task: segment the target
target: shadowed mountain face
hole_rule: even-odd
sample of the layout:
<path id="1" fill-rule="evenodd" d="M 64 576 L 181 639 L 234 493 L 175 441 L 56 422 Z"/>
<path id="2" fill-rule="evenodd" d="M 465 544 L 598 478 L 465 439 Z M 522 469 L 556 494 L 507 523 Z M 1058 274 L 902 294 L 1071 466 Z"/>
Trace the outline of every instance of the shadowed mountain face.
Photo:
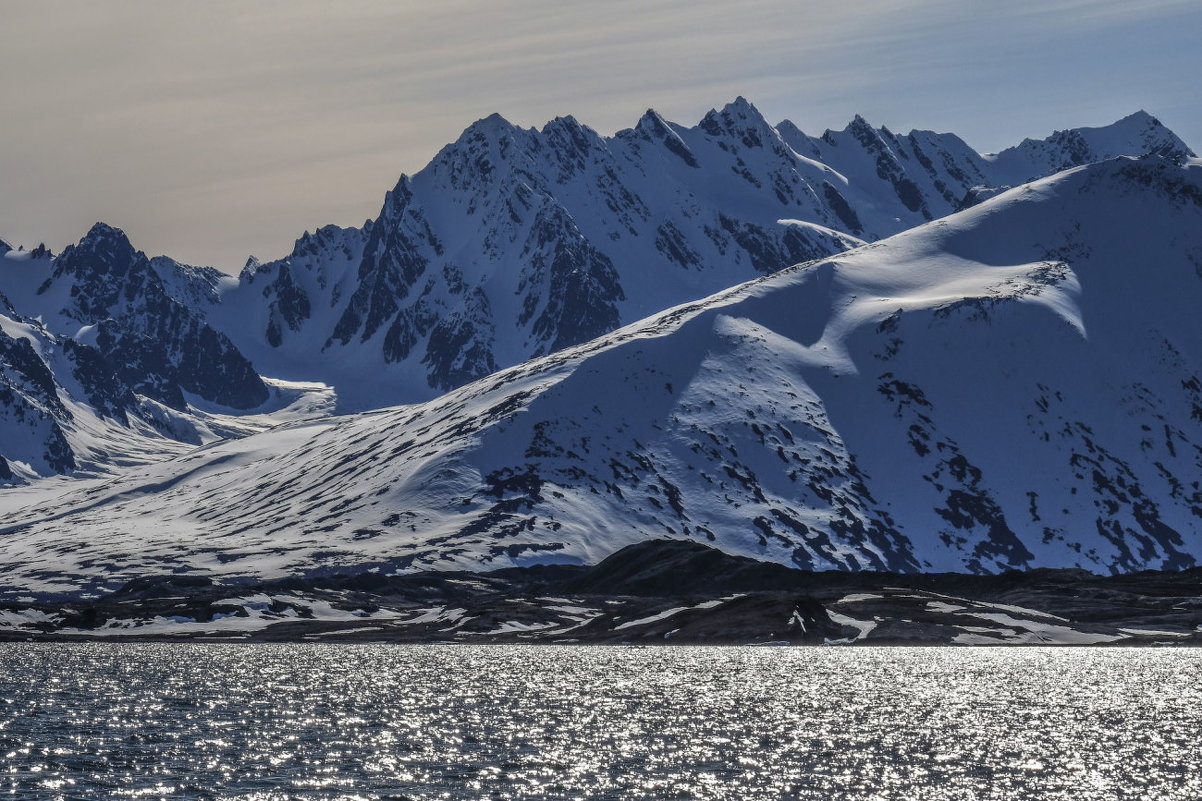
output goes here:
<path id="1" fill-rule="evenodd" d="M 591 564 L 627 545 L 664 536 L 710 544 L 726 552 L 811 570 L 966 571 L 1081 567 L 1101 573 L 1190 567 L 1202 553 L 1196 525 L 1202 511 L 1202 340 L 1196 322 L 1202 283 L 1202 164 L 1149 157 L 1092 164 L 1008 191 L 967 210 L 846 254 L 797 266 L 490 376 L 423 404 L 298 423 L 131 471 L 102 485 L 87 482 L 5 509 L 0 551 L 14 586 L 108 588 L 167 564 L 217 577 L 267 577 L 357 569 L 477 569 L 546 562 Z"/>
<path id="2" fill-rule="evenodd" d="M 64 472 L 76 466 L 72 451 L 64 435 L 61 424 L 70 414 L 58 398 L 56 380 L 21 327 L 31 332 L 38 329 L 17 317 L 5 298 L 0 295 L 0 308 L 7 312 L 0 320 L 0 418 L 5 432 L 7 458 L 0 457 L 0 481 L 10 481 L 15 477 L 7 459 L 21 459 L 49 472 Z"/>
<path id="3" fill-rule="evenodd" d="M 98 223 L 79 244 L 67 248 L 54 262 L 53 272 L 38 289 L 38 294 L 63 299 L 63 306 L 55 311 L 82 326 L 93 326 L 96 345 L 115 366 L 120 377 L 139 393 L 179 410 L 185 408 L 185 391 L 224 406 L 245 409 L 265 403 L 269 392 L 251 365 L 226 337 L 209 326 L 199 312 L 170 296 L 165 285 L 144 254 L 135 250 L 123 231 Z"/>
<path id="4" fill-rule="evenodd" d="M 159 258 L 159 268 L 134 248 L 121 230 L 97 223 L 83 239 L 55 258 L 42 247 L 30 252 L 6 252 L 0 282 L 0 416 L 3 434 L 0 438 L 0 481 L 10 482 L 79 469 L 109 469 L 117 463 L 141 459 L 135 452 L 158 449 L 157 459 L 173 451 L 176 443 L 198 444 L 204 437 L 187 398 L 243 411 L 264 404 L 269 392 L 261 377 L 229 339 L 206 323 L 202 309 L 174 296 L 199 300 L 199 284 L 214 278 L 206 271 L 183 267 Z M 170 286 L 158 273 L 163 268 L 171 278 Z"/>

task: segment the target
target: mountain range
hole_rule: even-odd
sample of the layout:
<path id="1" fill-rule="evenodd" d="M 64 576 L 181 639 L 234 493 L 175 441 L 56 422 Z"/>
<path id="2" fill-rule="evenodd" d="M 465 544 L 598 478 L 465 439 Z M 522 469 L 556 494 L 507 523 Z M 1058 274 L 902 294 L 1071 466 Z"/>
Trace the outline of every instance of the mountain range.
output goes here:
<path id="1" fill-rule="evenodd" d="M 120 230 L 101 224 L 59 255 L 0 246 L 0 476 L 0 551 L 9 590 L 27 592 L 99 591 L 146 573 L 180 570 L 258 578 L 356 567 L 469 569 L 546 561 L 589 563 L 652 535 L 701 539 L 726 551 L 813 569 L 990 572 L 1047 565 L 1116 572 L 1194 565 L 1202 547 L 1193 529 L 1202 512 L 1202 383 L 1194 309 L 1202 298 L 1202 167 L 1178 137 L 1142 111 L 1105 128 L 1069 130 L 986 157 L 949 134 L 895 134 L 857 119 L 842 131 L 809 138 L 787 121 L 772 127 L 742 98 L 687 129 L 648 111 L 635 127 L 605 138 L 567 117 L 525 130 L 494 116 L 481 121 L 387 194 L 380 215 L 357 230 L 328 226 L 301 237 L 287 258 L 249 264 L 238 278 L 139 253 Z"/>

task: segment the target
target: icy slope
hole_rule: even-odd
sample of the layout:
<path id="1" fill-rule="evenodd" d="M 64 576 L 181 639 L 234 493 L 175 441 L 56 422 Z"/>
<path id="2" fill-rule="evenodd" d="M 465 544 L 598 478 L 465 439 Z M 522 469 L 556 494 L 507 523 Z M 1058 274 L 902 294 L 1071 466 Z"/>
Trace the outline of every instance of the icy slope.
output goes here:
<path id="1" fill-rule="evenodd" d="M 1202 338 L 1196 322 L 1202 287 L 1202 164 L 1120 159 L 1071 171 L 1010 191 L 966 211 L 833 259 L 801 265 L 460 388 L 426 404 L 285 427 L 130 471 L 119 480 L 78 482 L 73 488 L 17 490 L 0 497 L 0 552 L 10 588 L 45 591 L 116 585 L 134 575 L 180 570 L 259 577 L 373 564 L 381 568 L 497 566 L 543 560 L 593 562 L 631 542 L 665 535 L 698 539 L 732 552 L 813 568 L 996 571 L 1012 567 L 1079 566 L 1102 572 L 1193 565 L 1202 551 L 1195 524 L 1202 515 Z"/>
<path id="2" fill-rule="evenodd" d="M 264 264 L 252 262 L 209 316 L 266 375 L 334 384 L 347 411 L 427 398 L 507 366 L 591 339 L 632 321 L 798 262 L 831 255 L 953 212 L 1012 184 L 1104 158 L 1157 151 L 1181 157 L 1190 151 L 1173 133 L 1142 111 L 1104 129 L 1058 132 L 1045 142 L 1030 141 L 995 156 L 980 156 L 954 135 L 917 131 L 903 137 L 856 118 L 845 130 L 811 138 L 786 121 L 774 127 L 742 97 L 691 127 L 676 125 L 649 110 L 635 127 L 605 138 L 570 117 L 553 120 L 540 130 L 518 128 L 495 114 L 472 125 L 417 175 L 401 177 L 375 220 L 358 229 L 324 228 L 301 238 L 288 258 Z"/>

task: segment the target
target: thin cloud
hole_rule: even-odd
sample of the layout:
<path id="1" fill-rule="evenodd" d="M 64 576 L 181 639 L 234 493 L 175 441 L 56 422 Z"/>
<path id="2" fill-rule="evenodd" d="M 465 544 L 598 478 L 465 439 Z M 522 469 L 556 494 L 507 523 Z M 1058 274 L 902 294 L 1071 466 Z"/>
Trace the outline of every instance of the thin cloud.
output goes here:
<path id="1" fill-rule="evenodd" d="M 1057 127 L 1105 123 L 1142 106 L 1161 115 L 1189 141 L 1202 141 L 1202 118 L 1193 103 L 1198 57 L 1188 34 L 1202 26 L 1202 11 L 1193 3 L 1061 0 L 1036 4 L 1003 4 L 981 0 L 869 0 L 839 4 L 670 0 L 592 4 L 547 0 L 421 2 L 294 0 L 182 3 L 142 0 L 86 2 L 0 0 L 7 35 L 0 53 L 0 98 L 7 112 L 0 153 L 0 233 L 12 241 L 63 246 L 99 217 L 127 228 L 141 248 L 234 270 L 250 252 L 269 258 L 287 251 L 299 231 L 328 222 L 356 224 L 377 212 L 382 195 L 402 171 L 414 172 L 468 123 L 495 111 L 527 127 L 569 113 L 605 134 L 632 124 L 647 106 L 686 124 L 742 93 L 774 120 L 788 117 L 811 132 L 843 125 L 856 112 L 901 131 L 915 126 L 957 131 L 973 145 L 989 150 Z"/>

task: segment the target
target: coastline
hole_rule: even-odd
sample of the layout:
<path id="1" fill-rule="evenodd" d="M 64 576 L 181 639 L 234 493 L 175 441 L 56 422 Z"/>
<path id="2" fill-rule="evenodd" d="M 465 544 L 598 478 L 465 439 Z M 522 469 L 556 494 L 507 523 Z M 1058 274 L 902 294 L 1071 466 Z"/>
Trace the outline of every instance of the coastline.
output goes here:
<path id="1" fill-rule="evenodd" d="M 810 572 L 729 555 L 695 542 L 656 540 L 628 547 L 593 566 L 543 566 L 478 573 L 423 573 L 389 576 L 366 572 L 226 585 L 196 575 L 148 577 L 131 581 L 115 592 L 90 600 L 0 602 L 0 642 L 195 642 L 656 645 L 1022 646 L 1195 647 L 1202 645 L 1202 568 L 1101 577 L 1081 570 L 1044 569 L 995 575 Z"/>

